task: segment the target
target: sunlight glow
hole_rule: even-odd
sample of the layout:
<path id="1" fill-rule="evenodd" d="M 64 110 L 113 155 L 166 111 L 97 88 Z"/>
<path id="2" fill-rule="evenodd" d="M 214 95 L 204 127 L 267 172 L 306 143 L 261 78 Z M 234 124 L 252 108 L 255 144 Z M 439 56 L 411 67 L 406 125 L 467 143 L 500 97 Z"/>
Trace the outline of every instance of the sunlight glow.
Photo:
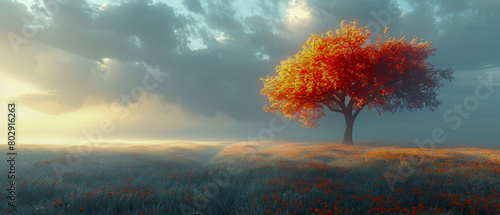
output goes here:
<path id="1" fill-rule="evenodd" d="M 48 92 L 45 92 L 36 87 L 31 84 L 15 79 L 7 77 L 2 77 L 1 82 L 0 100 L 7 100 L 20 95 L 29 94 L 45 94 Z"/>
<path id="2" fill-rule="evenodd" d="M 221 43 L 230 38 L 228 35 L 223 32 L 221 32 L 220 36 L 215 39 L 220 43 Z"/>
<path id="3" fill-rule="evenodd" d="M 288 26 L 289 24 L 289 27 L 293 27 L 311 19 L 311 13 L 312 9 L 309 8 L 306 1 L 302 0 L 290 0 L 288 4 L 288 9 L 286 9 L 287 14 L 285 17 L 285 21 Z"/>

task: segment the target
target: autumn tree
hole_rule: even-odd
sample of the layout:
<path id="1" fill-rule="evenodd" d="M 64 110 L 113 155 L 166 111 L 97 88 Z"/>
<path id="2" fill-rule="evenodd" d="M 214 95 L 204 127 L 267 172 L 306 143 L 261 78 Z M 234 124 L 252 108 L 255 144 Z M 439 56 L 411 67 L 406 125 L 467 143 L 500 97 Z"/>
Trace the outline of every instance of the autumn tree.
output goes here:
<path id="1" fill-rule="evenodd" d="M 312 33 L 304 46 L 303 50 L 297 53 L 294 58 L 289 57 L 281 62 L 276 68 L 277 75 L 261 79 L 264 85 L 261 94 L 268 97 L 270 104 L 264 107 L 265 111 L 274 113 L 278 111 L 287 118 L 296 122 L 301 121 L 306 128 L 317 127 L 319 119 L 325 116 L 325 107 L 332 111 L 344 114 L 346 125 L 343 142 L 347 144 L 353 144 L 352 134 L 354 121 L 362 109 L 376 109 L 378 114 L 406 110 L 412 111 L 427 108 L 434 112 L 441 102 L 436 97 L 436 90 L 443 86 L 442 81 L 446 80 L 451 81 L 453 71 L 449 69 L 441 70 L 424 61 L 436 51 L 431 42 L 414 39 L 407 41 L 404 36 L 398 40 L 388 35 L 389 26 L 373 43 L 368 42 L 371 32 L 365 27 L 358 28 L 358 19 L 348 24 L 341 22 L 341 28 L 334 32 L 330 31 L 320 36 Z"/>

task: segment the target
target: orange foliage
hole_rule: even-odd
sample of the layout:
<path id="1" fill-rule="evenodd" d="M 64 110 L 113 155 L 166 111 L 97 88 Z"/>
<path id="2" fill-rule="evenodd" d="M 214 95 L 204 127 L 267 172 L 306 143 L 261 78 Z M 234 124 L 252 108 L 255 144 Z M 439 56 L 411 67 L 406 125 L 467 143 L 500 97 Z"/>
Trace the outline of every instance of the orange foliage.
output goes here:
<path id="1" fill-rule="evenodd" d="M 390 112 L 406 109 L 411 111 L 426 108 L 433 110 L 441 103 L 436 98 L 435 90 L 442 86 L 440 79 L 451 80 L 452 70 L 436 70 L 431 64 L 424 62 L 435 50 L 430 42 L 418 42 L 416 38 L 408 42 L 404 37 L 398 40 L 388 35 L 389 26 L 378 38 L 375 43 L 369 43 L 370 31 L 365 27 L 358 28 L 358 19 L 348 24 L 341 23 L 341 28 L 334 32 L 330 31 L 320 36 L 312 33 L 301 51 L 293 58 L 289 57 L 281 62 L 276 68 L 277 76 L 262 78 L 264 85 L 261 94 L 268 97 L 271 106 L 264 107 L 264 111 L 273 112 L 279 111 L 291 120 L 303 122 L 303 126 L 310 127 L 318 127 L 317 121 L 325 115 L 323 107 L 327 107 L 333 111 L 356 117 L 358 112 L 365 106 L 369 109 L 376 108 L 379 113 L 386 111 Z M 350 98 L 348 105 L 345 98 Z"/>

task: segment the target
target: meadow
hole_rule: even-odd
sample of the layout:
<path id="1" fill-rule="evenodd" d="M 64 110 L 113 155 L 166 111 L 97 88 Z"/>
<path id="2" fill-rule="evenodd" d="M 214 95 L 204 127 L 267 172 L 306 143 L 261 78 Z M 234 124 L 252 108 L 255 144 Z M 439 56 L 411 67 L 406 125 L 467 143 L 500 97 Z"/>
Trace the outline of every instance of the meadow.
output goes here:
<path id="1" fill-rule="evenodd" d="M 279 142 L 262 144 L 254 143 L 180 143 L 174 144 L 151 144 L 137 145 L 118 143 L 109 143 L 93 147 L 88 154 L 76 154 L 76 146 L 53 147 L 32 145 L 19 145 L 16 167 L 17 197 L 15 211 L 7 205 L 7 165 L 0 165 L 0 180 L 1 214 L 176 214 L 396 214 L 500 214 L 500 151 L 496 149 L 474 148 L 450 148 L 422 149 L 415 146 L 400 146 L 378 143 L 357 143 L 353 146 L 336 143 L 301 143 Z M 7 153 L 4 148 L 0 153 Z"/>

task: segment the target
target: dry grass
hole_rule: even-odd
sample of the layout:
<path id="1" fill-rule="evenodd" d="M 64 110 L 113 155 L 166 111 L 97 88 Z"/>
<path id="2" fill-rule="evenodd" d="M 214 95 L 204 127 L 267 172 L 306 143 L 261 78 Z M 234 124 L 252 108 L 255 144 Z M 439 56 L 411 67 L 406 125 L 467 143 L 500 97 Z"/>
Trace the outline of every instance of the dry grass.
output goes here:
<path id="1" fill-rule="evenodd" d="M 500 188 L 500 153 L 498 149 L 464 148 L 442 148 L 431 150 L 412 147 L 408 144 L 394 145 L 380 143 L 364 142 L 351 146 L 335 143 L 302 143 L 280 142 L 265 144 L 254 143 L 180 142 L 160 143 L 162 142 L 134 144 L 109 143 L 94 147 L 89 156 L 82 156 L 79 163 L 67 162 L 68 150 L 78 150 L 77 146 L 46 147 L 22 145 L 18 150 L 23 153 L 18 165 L 18 207 L 16 214 L 225 214 L 500 214 L 499 192 Z M 401 176 L 400 168 L 413 168 L 413 172 L 405 177 Z M 67 169 L 53 169 L 55 164 L 70 167 Z M 230 166 L 241 168 L 239 172 L 230 171 Z M 387 179 L 394 180 L 392 191 Z M 2 188 L 1 197 L 6 197 L 6 190 Z M 4 204 L 3 212 L 11 212 Z M 2 166 L 0 171 L 7 172 L 6 166 Z M 0 180 L 5 180 L 6 174 L 0 176 Z M 227 183 L 220 180 L 226 176 Z"/>

